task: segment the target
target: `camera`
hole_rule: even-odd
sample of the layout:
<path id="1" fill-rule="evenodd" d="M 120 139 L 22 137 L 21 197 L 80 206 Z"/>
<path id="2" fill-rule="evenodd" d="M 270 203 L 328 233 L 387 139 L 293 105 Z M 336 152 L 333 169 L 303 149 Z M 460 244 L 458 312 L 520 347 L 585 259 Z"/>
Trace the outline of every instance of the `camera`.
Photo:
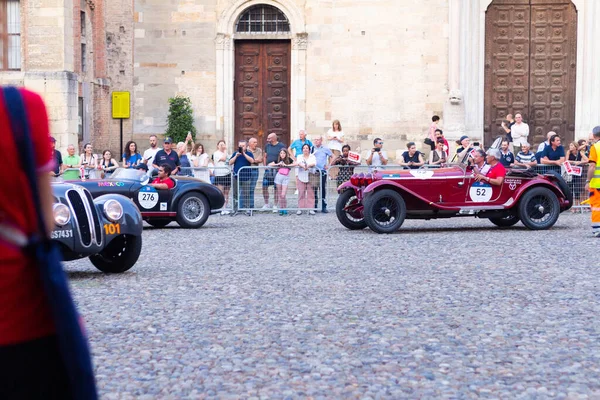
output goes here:
<path id="1" fill-rule="evenodd" d="M 239 146 L 238 151 L 240 153 L 244 152 L 243 151 L 243 150 L 242 146 Z"/>
<path id="2" fill-rule="evenodd" d="M 479 147 L 480 145 L 480 143 L 479 142 L 475 142 L 472 144 L 476 147 Z"/>
<path id="3" fill-rule="evenodd" d="M 376 152 L 380 152 L 381 149 L 379 148 L 374 148 L 375 153 Z"/>

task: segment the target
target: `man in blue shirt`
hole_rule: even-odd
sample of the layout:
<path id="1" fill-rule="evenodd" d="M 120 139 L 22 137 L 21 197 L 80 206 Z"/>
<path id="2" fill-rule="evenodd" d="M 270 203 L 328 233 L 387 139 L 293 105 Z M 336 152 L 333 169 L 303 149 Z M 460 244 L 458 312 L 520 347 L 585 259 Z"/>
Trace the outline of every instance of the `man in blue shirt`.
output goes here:
<path id="1" fill-rule="evenodd" d="M 511 168 L 515 161 L 514 155 L 509 149 L 509 142 L 505 140 L 501 142 L 501 159 L 499 160 L 502 165 L 506 168 Z"/>
<path id="2" fill-rule="evenodd" d="M 565 159 L 565 152 L 563 147 L 561 144 L 561 140 L 559 136 L 555 134 L 551 137 L 549 141 L 549 145 L 545 147 L 541 155 L 541 164 L 545 166 L 550 166 L 544 170 L 553 169 L 560 173 L 560 166 L 564 163 Z"/>
<path id="3" fill-rule="evenodd" d="M 320 185 L 321 191 L 322 209 L 322 213 L 327 213 L 326 189 L 327 179 L 327 170 L 330 163 L 330 160 L 333 154 L 331 150 L 327 147 L 322 145 L 323 138 L 321 134 L 315 137 L 315 144 L 310 151 L 315 155 L 316 161 L 316 171 L 310 177 L 315 179 L 313 185 L 315 201 L 315 208 L 318 208 L 318 191 Z"/>
<path id="4" fill-rule="evenodd" d="M 172 150 L 172 145 L 173 141 L 170 137 L 166 137 L 163 144 L 163 150 L 159 150 L 156 154 L 153 161 L 152 167 L 156 170 L 162 165 L 166 164 L 170 166 L 172 171 L 171 174 L 176 175 L 179 171 L 181 164 L 179 157 L 177 152 Z"/>
<path id="5" fill-rule="evenodd" d="M 253 154 L 249 151 L 247 151 L 247 142 L 243 140 L 238 142 L 238 147 L 237 151 L 233 153 L 229 160 L 229 165 L 233 165 L 233 179 L 232 183 L 233 187 L 234 211 L 233 216 L 237 215 L 239 208 L 245 208 L 249 201 L 247 197 L 250 190 L 249 186 L 251 181 L 251 169 L 242 167 L 250 167 L 255 162 Z M 245 213 L 248 215 L 252 215 L 250 209 Z"/>
<path id="6" fill-rule="evenodd" d="M 308 144 L 312 149 L 313 145 L 313 144 L 310 140 L 306 139 L 306 133 L 304 130 L 300 130 L 299 133 L 299 139 L 298 139 L 293 142 L 292 143 L 289 148 L 289 153 L 293 160 L 296 161 L 296 157 L 301 154 L 302 154 L 302 148 L 304 144 Z"/>

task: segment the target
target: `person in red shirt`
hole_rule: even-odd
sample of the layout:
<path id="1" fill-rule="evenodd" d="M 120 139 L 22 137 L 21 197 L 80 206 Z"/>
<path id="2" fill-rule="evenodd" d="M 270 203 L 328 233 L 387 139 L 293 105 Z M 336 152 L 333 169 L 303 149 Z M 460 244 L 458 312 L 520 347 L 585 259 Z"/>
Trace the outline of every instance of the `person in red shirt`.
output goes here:
<path id="1" fill-rule="evenodd" d="M 497 149 L 489 149 L 486 156 L 486 161 L 489 166 L 488 172 L 484 174 L 478 173 L 475 177 L 476 181 L 482 181 L 490 183 L 491 185 L 500 186 L 503 182 L 506 175 L 506 169 L 499 161 L 501 157 L 501 152 Z"/>
<path id="2" fill-rule="evenodd" d="M 152 181 L 150 185 L 157 189 L 172 189 L 174 186 L 174 181 L 170 177 L 172 171 L 170 166 L 168 164 L 164 164 L 158 167 L 158 177 Z"/>
<path id="3" fill-rule="evenodd" d="M 48 232 L 39 232 L 33 200 L 26 173 L 21 167 L 22 152 L 17 147 L 14 141 L 6 102 L 0 89 L 0 152 L 6 159 L 7 164 L 12 166 L 10 173 L 3 175 L 4 185 L 11 190 L 0 190 L 0 398 L 70 398 L 68 379 L 60 353 L 51 312 L 34 259 L 27 255 L 16 238 L 25 239 L 35 234 L 50 236 Z M 42 214 L 49 230 L 55 226 L 52 213 L 53 196 L 50 181 L 50 172 L 55 168 L 50 141 L 48 119 L 45 106 L 40 96 L 25 89 L 20 89 L 29 124 L 34 153 L 30 162 L 34 162 L 37 173 L 37 183 L 41 200 Z"/>

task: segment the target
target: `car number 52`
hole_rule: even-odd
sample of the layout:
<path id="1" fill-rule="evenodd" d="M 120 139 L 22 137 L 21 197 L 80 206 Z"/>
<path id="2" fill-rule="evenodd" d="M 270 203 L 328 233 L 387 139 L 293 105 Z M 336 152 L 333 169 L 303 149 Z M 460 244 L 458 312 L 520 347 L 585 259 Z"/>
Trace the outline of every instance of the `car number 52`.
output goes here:
<path id="1" fill-rule="evenodd" d="M 493 191 L 491 186 L 482 184 L 478 185 L 474 185 L 470 188 L 469 193 L 470 198 L 474 202 L 488 202 L 491 200 Z"/>

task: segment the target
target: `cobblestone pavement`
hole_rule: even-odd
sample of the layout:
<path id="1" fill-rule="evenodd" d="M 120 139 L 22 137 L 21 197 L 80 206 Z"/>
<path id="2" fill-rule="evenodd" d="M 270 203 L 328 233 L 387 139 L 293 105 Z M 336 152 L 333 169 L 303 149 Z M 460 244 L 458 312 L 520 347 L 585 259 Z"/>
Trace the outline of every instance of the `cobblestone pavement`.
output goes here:
<path id="1" fill-rule="evenodd" d="M 175 223 L 164 229 L 145 229 L 143 255 L 130 273 L 109 276 L 96 271 L 87 259 L 66 264 L 75 293 L 89 331 L 102 398 L 316 398 L 600 398 L 599 262 L 594 260 L 600 240 L 590 238 L 589 213 L 577 215 L 563 212 L 556 226 L 548 231 L 532 232 L 519 225 L 510 229 L 497 229 L 489 221 L 470 218 L 427 221 L 406 221 L 401 231 L 392 235 L 379 235 L 369 231 L 348 231 L 340 225 L 334 215 L 297 215 L 212 216 L 204 229 L 183 231 Z"/>

